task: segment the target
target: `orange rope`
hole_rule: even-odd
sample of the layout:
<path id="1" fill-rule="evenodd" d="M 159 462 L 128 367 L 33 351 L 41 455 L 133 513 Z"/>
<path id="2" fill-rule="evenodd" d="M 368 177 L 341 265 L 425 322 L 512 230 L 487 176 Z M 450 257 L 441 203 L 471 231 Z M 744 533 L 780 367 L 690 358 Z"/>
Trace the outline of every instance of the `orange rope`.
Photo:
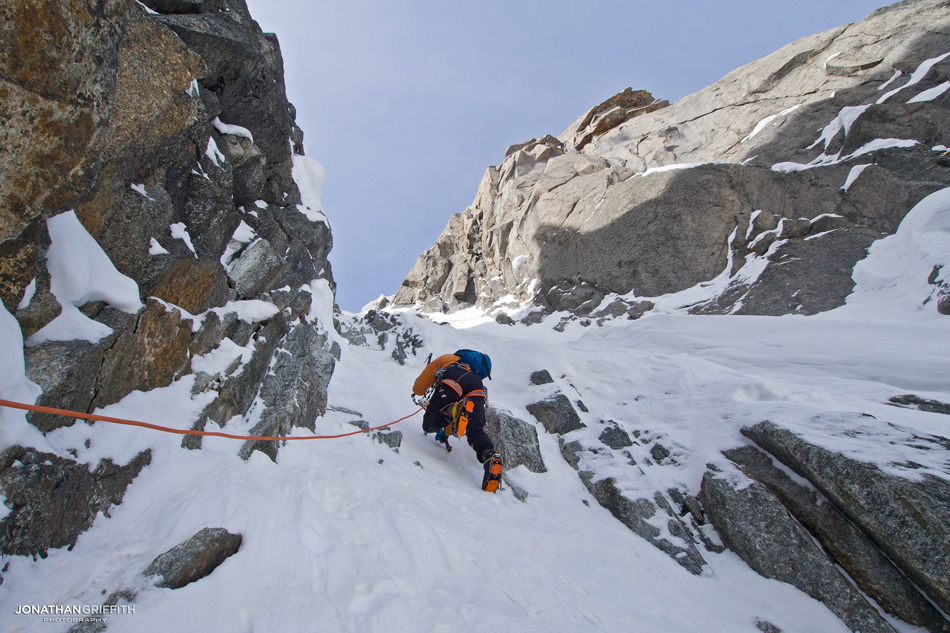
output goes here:
<path id="1" fill-rule="evenodd" d="M 347 437 L 385 428 L 396 424 L 414 416 L 424 409 L 420 408 L 411 414 L 389 423 L 374 427 L 336 435 L 312 436 L 245 436 L 211 431 L 185 430 L 172 428 L 140 421 L 128 420 L 47 407 L 26 404 L 0 399 L 0 406 L 23 410 L 77 418 L 147 428 L 173 434 L 221 437 L 229 439 L 246 440 L 265 440 L 280 441 L 299 440 L 332 439 Z"/>

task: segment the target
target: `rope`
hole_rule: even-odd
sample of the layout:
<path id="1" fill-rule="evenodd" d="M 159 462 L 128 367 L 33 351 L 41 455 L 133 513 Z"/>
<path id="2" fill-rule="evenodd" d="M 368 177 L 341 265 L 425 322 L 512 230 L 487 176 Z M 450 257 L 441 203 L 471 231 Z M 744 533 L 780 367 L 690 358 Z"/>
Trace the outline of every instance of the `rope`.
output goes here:
<path id="1" fill-rule="evenodd" d="M 423 408 L 392 422 L 378 426 L 337 435 L 307 436 L 247 436 L 230 434 L 221 432 L 177 429 L 144 422 L 97 415 L 35 405 L 26 404 L 0 399 L 0 406 L 23 410 L 104 422 L 147 428 L 172 434 L 220 437 L 229 439 L 244 440 L 288 441 L 295 440 L 334 439 L 347 437 L 381 429 L 394 425 L 418 414 Z"/>

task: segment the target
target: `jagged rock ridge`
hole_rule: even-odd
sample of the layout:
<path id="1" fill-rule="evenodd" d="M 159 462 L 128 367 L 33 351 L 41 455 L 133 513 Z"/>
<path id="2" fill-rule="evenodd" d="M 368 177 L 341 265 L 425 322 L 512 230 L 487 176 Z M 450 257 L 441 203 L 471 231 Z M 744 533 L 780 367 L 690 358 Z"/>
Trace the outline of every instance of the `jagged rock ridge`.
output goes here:
<path id="1" fill-rule="evenodd" d="M 500 165 L 488 168 L 471 207 L 453 217 L 432 248 L 423 253 L 390 302 L 395 306 L 417 306 L 424 312 L 444 312 L 474 306 L 500 315 L 528 305 L 587 316 L 612 295 L 649 297 L 681 291 L 726 273 L 731 282 L 726 290 L 695 304 L 695 312 L 755 314 L 818 313 L 841 305 L 854 286 L 849 272 L 874 240 L 894 232 L 906 212 L 923 197 L 950 184 L 944 147 L 950 112 L 940 87 L 947 78 L 946 39 L 950 17 L 945 1 L 914 0 L 878 10 L 863 21 L 804 38 L 767 57 L 737 69 L 713 85 L 668 106 L 647 93 L 627 90 L 593 109 L 562 133 L 510 147 Z"/>

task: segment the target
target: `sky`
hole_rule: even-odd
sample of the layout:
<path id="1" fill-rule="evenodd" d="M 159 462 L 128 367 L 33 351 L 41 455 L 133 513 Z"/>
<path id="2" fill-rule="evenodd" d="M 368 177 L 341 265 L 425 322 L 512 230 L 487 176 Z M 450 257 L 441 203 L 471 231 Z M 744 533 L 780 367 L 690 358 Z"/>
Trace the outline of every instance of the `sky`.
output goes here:
<path id="1" fill-rule="evenodd" d="M 283 56 L 288 97 L 297 109 L 297 122 L 304 131 L 306 154 L 323 164 L 327 175 L 322 201 L 333 230 L 334 246 L 330 256 L 340 308 L 355 312 L 379 296 L 394 294 L 418 257 L 434 243 L 452 215 L 470 206 L 486 167 L 500 163 L 508 146 L 548 134 L 558 135 L 587 110 L 628 87 L 648 90 L 657 98 L 673 101 L 707 86 L 734 69 L 762 57 L 799 38 L 859 20 L 887 3 L 881 0 L 798 0 L 791 2 L 676 0 L 662 2 L 635 0 L 517 0 L 456 3 L 443 0 L 324 0 L 247 0 L 251 13 L 265 31 L 277 33 Z"/>

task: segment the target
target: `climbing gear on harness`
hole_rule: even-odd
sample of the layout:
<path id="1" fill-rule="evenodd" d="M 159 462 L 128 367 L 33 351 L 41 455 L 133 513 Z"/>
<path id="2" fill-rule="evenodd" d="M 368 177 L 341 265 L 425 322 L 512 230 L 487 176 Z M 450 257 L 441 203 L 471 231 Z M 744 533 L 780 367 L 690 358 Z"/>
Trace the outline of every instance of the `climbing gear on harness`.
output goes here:
<path id="1" fill-rule="evenodd" d="M 446 434 L 456 437 L 463 437 L 467 429 L 470 414 L 474 411 L 474 402 L 467 398 L 451 404 L 447 407 L 448 411 L 442 411 L 449 417 L 450 421 L 446 426 L 445 429 Z"/>
<path id="2" fill-rule="evenodd" d="M 482 490 L 493 493 L 497 491 L 501 483 L 502 465 L 502 458 L 498 452 L 494 452 L 484 463 L 484 474 L 482 484 Z"/>

